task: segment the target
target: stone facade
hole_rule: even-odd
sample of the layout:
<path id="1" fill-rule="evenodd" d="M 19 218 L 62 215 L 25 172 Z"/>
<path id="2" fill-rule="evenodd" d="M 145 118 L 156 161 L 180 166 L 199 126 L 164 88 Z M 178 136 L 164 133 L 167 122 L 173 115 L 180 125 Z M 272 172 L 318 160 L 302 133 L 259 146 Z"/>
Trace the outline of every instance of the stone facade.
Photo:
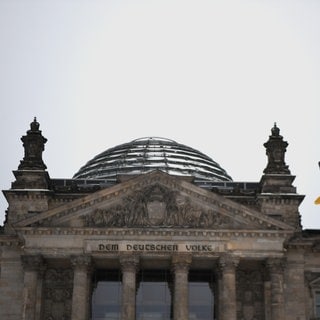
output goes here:
<path id="1" fill-rule="evenodd" d="M 303 199 L 292 185 L 294 178 L 285 162 L 286 144 L 275 125 L 265 146 L 269 161 L 260 181 L 249 188 L 236 182 L 218 183 L 211 189 L 202 188 L 192 183 L 192 179 L 174 176 L 159 171 L 138 175 L 106 187 L 105 181 L 84 181 L 77 179 L 51 179 L 41 158 L 46 140 L 39 129 L 39 125 L 35 119 L 26 135 L 22 138 L 25 155 L 14 175 L 16 180 L 12 184 L 12 188 L 3 192 L 9 204 L 5 223 L 0 235 L 0 319 L 13 320 L 67 320 L 109 319 L 94 317 L 92 309 L 93 293 L 97 289 L 98 276 L 101 272 L 121 274 L 120 307 L 118 319 L 133 320 L 137 318 L 136 299 L 145 270 L 165 270 L 170 276 L 168 286 L 171 297 L 171 309 L 168 319 L 185 320 L 190 318 L 190 281 L 209 272 L 213 276 L 207 281 L 214 298 L 214 310 L 209 318 L 195 318 L 191 319 L 244 320 L 314 320 L 320 318 L 320 230 L 301 230 L 299 206 Z"/>

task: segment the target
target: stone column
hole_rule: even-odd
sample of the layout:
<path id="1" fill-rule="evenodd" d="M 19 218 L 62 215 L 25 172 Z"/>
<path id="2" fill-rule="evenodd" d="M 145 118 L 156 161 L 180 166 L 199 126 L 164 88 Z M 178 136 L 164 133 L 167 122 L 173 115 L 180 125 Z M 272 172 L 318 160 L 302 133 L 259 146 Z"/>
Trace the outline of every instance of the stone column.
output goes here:
<path id="1" fill-rule="evenodd" d="M 220 258 L 219 262 L 221 274 L 221 281 L 220 288 L 221 292 L 219 292 L 219 299 L 220 303 L 219 310 L 220 320 L 236 320 L 237 318 L 236 288 L 236 268 L 239 262 L 239 258 L 234 257 L 230 255 L 225 255 Z"/>
<path id="2" fill-rule="evenodd" d="M 189 319 L 189 303 L 188 298 L 189 300 L 188 285 L 188 273 L 192 258 L 190 255 L 184 255 L 180 254 L 182 255 L 177 255 L 173 256 L 172 260 L 172 264 L 174 275 L 174 289 L 173 310 L 174 320 L 185 320 Z"/>
<path id="3" fill-rule="evenodd" d="M 139 257 L 132 255 L 124 255 L 120 257 L 120 262 L 122 274 L 122 299 L 121 320 L 134 320 L 136 315 L 136 274 L 138 269 L 139 263 Z"/>
<path id="4" fill-rule="evenodd" d="M 73 285 L 72 302 L 72 307 L 71 320 L 87 320 L 89 315 L 89 289 L 88 285 L 89 281 L 88 280 L 90 271 L 91 263 L 91 257 L 84 255 L 77 256 L 71 256 L 71 263 L 73 267 L 74 271 Z"/>
<path id="5" fill-rule="evenodd" d="M 38 286 L 38 274 L 43 267 L 43 261 L 42 256 L 38 255 L 24 255 L 20 258 L 22 259 L 22 263 L 24 270 L 24 282 L 23 297 L 22 320 L 35 320 L 37 313 L 37 306 L 38 296 L 40 288 Z"/>
<path id="6" fill-rule="evenodd" d="M 288 319 L 303 320 L 308 318 L 306 311 L 305 302 L 306 304 L 305 290 L 302 288 L 306 288 L 305 281 L 305 274 L 304 269 L 305 265 L 304 256 L 304 249 L 291 250 L 289 248 L 286 255 L 286 271 L 285 304 L 285 314 Z"/>
<path id="7" fill-rule="evenodd" d="M 43 315 L 42 315 L 44 307 L 44 278 L 46 269 L 46 265 L 42 264 L 44 265 L 41 265 L 39 270 L 38 273 L 37 293 L 36 310 L 36 315 L 35 319 L 37 320 L 41 320 L 43 319 Z"/>
<path id="8" fill-rule="evenodd" d="M 218 320 L 223 319 L 223 315 L 221 314 L 222 302 L 222 274 L 220 266 L 220 265 L 217 261 L 217 265 L 215 265 L 214 271 L 216 279 L 215 287 L 216 289 L 214 297 L 214 306 L 216 317 Z"/>
<path id="9" fill-rule="evenodd" d="M 281 320 L 285 319 L 284 310 L 284 289 L 283 285 L 284 279 L 283 275 L 284 265 L 284 260 L 280 258 L 267 259 L 266 265 L 269 271 L 270 278 L 271 292 L 271 320 Z"/>
<path id="10" fill-rule="evenodd" d="M 264 310 L 265 320 L 271 320 L 271 290 L 270 275 L 269 270 L 266 269 L 268 268 L 263 268 L 262 273 L 263 280 L 264 284 Z"/>
<path id="11" fill-rule="evenodd" d="M 221 284 L 221 275 L 220 268 L 217 260 L 216 262 L 213 269 L 214 275 L 215 280 L 212 286 L 212 290 L 214 299 L 214 319 L 221 319 L 220 312 L 220 304 L 221 306 L 220 299 L 221 301 L 220 297 L 222 293 Z"/>

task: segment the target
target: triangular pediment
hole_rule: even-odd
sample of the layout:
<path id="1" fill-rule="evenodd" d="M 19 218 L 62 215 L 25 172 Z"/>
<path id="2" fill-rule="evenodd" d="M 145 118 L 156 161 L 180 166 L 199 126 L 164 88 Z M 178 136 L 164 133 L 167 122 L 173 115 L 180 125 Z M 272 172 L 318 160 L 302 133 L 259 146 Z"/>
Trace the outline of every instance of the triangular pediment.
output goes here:
<path id="1" fill-rule="evenodd" d="M 73 227 L 71 226 L 94 228 L 133 228 L 148 227 L 171 228 L 192 228 L 240 230 L 292 230 L 292 227 L 280 221 L 268 217 L 251 208 L 242 205 L 215 193 L 202 189 L 183 179 L 169 175 L 160 171 L 155 171 L 128 180 L 112 187 L 101 190 L 21 221 L 15 224 L 15 227 Z"/>

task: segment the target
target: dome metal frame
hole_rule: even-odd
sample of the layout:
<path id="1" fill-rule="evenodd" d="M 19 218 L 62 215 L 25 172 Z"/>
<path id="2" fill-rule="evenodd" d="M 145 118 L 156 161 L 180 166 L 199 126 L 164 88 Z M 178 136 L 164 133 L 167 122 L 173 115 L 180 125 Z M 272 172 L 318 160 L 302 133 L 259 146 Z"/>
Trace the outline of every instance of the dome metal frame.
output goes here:
<path id="1" fill-rule="evenodd" d="M 192 148 L 169 139 L 158 137 L 146 137 L 133 140 L 130 142 L 121 144 L 111 148 L 99 154 L 89 161 L 74 175 L 73 179 L 104 179 L 118 181 L 119 176 L 144 174 L 156 170 L 160 170 L 171 175 L 193 177 L 199 181 L 217 182 L 220 181 L 232 181 L 232 179 L 220 165 L 209 157 L 201 152 Z"/>

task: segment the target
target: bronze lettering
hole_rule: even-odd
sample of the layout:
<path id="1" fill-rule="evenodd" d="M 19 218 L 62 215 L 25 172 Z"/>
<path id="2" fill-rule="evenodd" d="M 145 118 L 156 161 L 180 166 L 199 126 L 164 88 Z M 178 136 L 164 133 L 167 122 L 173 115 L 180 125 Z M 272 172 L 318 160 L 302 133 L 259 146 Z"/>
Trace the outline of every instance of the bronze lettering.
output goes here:
<path id="1" fill-rule="evenodd" d="M 179 251 L 179 247 L 178 244 L 164 244 L 148 243 L 144 244 L 134 243 L 132 244 L 126 244 L 126 251 L 166 251 L 168 252 Z M 186 251 L 193 252 L 211 252 L 215 250 L 212 245 L 187 244 L 186 245 L 185 243 L 185 247 Z M 113 243 L 109 243 L 105 244 L 102 243 L 98 244 L 98 250 L 101 251 L 110 252 L 119 251 L 119 244 Z"/>
<path id="2" fill-rule="evenodd" d="M 99 244 L 98 247 L 99 251 L 118 251 L 119 249 L 119 245 L 117 244 Z"/>
<path id="3" fill-rule="evenodd" d="M 186 245 L 186 249 L 187 251 L 200 252 L 209 252 L 213 251 L 213 249 L 211 245 Z"/>

